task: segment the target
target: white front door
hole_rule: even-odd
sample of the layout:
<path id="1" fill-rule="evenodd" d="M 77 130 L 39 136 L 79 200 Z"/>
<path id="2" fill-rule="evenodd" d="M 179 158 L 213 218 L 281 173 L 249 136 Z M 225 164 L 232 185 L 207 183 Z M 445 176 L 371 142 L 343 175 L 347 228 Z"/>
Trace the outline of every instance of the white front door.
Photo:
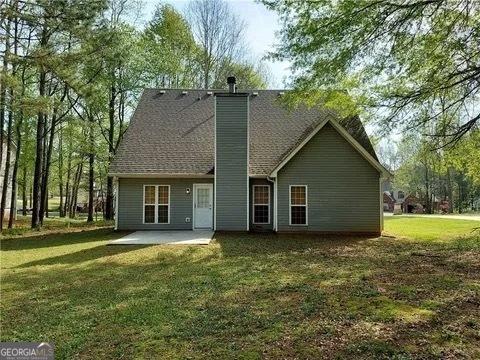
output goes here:
<path id="1" fill-rule="evenodd" d="M 193 204 L 194 210 L 194 229 L 211 229 L 213 224 L 213 184 L 194 184 Z"/>

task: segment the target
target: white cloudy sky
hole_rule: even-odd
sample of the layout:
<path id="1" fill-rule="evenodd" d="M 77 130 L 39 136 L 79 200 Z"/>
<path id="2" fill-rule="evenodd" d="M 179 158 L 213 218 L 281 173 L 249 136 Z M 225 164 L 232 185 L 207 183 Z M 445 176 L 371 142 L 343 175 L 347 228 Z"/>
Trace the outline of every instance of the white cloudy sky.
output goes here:
<path id="1" fill-rule="evenodd" d="M 255 58 L 261 58 L 267 53 L 273 49 L 276 42 L 276 37 L 275 32 L 280 29 L 277 15 L 273 12 L 269 11 L 264 5 L 257 3 L 252 0 L 227 0 L 233 11 L 247 23 L 246 36 L 246 41 L 249 48 Z M 269 88 L 280 88 L 284 87 L 286 78 L 290 75 L 287 63 L 269 61 L 267 63 L 273 76 L 269 84 Z M 161 0 L 143 0 L 144 5 L 142 11 L 141 21 L 145 23 L 151 19 L 156 5 Z M 182 13 L 189 0 L 164 0 L 161 2 L 172 4 Z"/>

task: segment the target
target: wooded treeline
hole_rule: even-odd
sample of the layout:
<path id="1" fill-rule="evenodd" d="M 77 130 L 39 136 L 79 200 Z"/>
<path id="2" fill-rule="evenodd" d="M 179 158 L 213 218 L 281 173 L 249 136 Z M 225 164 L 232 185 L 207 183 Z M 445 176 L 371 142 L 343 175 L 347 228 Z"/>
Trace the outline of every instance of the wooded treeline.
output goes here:
<path id="1" fill-rule="evenodd" d="M 139 10 L 138 4 L 131 0 L 5 0 L 0 2 L 1 61 L 0 96 L 0 144 L 0 158 L 6 157 L 1 170 L 5 172 L 0 203 L 0 228 L 5 228 L 4 216 L 6 207 L 16 208 L 15 198 L 20 198 L 23 215 L 31 211 L 33 228 L 41 226 L 48 213 L 48 202 L 51 194 L 59 195 L 60 203 L 58 209 L 60 217 L 75 217 L 80 189 L 88 192 L 88 221 L 93 221 L 95 209 L 101 211 L 105 219 L 113 219 L 113 180 L 107 176 L 109 164 L 128 125 L 129 118 L 143 87 L 206 88 L 223 88 L 226 75 L 236 75 L 240 88 L 264 88 L 266 84 L 266 69 L 257 61 L 250 59 L 243 40 L 245 24 L 232 14 L 228 4 L 221 0 L 194 0 L 183 15 L 170 6 L 159 4 L 152 19 L 143 27 L 134 22 Z M 10 205 L 7 196 L 7 187 L 12 185 L 13 193 Z M 13 227 L 15 217 L 12 209 L 7 227 Z"/>
<path id="2" fill-rule="evenodd" d="M 396 141 L 385 142 L 376 150 L 385 163 L 386 167 L 393 171 L 395 175 L 391 182 L 394 190 L 401 190 L 409 194 L 413 194 L 425 202 L 425 213 L 432 213 L 436 211 L 456 212 L 461 213 L 480 209 L 480 131 L 474 131 L 461 138 L 455 147 L 447 147 L 439 148 L 436 143 L 427 137 L 416 134 L 406 134 Z M 445 201 L 449 206 L 445 209 L 438 209 L 435 205 Z"/>

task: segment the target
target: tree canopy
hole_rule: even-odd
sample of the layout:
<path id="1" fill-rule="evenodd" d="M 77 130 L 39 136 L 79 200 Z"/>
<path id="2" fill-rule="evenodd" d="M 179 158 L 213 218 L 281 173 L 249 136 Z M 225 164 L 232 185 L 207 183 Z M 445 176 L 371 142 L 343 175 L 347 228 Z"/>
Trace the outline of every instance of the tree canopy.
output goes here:
<path id="1" fill-rule="evenodd" d="M 373 113 L 385 132 L 395 128 L 420 131 L 441 140 L 443 145 L 456 142 L 480 123 L 480 53 L 478 45 L 480 41 L 480 2 L 468 0 L 337 0 L 300 1 L 290 0 L 263 0 L 262 2 L 279 13 L 283 22 L 280 42 L 272 56 L 277 59 L 290 60 L 295 73 L 292 79 L 293 86 L 304 95 L 307 91 L 312 96 L 321 97 L 344 96 L 340 90 L 346 90 L 356 106 L 355 111 L 366 109 Z M 352 109 L 352 105 L 344 98 L 339 101 L 332 101 L 340 108 Z"/>

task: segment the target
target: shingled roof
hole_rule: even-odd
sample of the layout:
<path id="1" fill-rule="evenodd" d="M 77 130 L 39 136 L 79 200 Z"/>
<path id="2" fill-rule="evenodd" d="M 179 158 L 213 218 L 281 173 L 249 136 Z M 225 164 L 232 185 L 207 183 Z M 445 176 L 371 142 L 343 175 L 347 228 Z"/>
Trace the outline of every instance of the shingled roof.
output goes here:
<path id="1" fill-rule="evenodd" d="M 168 175 L 205 175 L 214 173 L 214 90 L 174 90 L 146 89 L 143 94 L 135 111 L 129 127 L 123 138 L 110 168 L 110 173 L 117 175 L 149 174 Z M 280 90 L 259 90 L 249 91 L 241 90 L 250 94 L 250 175 L 267 175 L 304 139 L 311 133 L 320 122 L 330 118 L 335 118 L 335 114 L 330 110 L 300 106 L 294 110 L 288 109 L 280 102 Z M 365 148 L 365 150 L 377 160 L 375 152 L 359 118 L 354 117 L 339 123 Z"/>

